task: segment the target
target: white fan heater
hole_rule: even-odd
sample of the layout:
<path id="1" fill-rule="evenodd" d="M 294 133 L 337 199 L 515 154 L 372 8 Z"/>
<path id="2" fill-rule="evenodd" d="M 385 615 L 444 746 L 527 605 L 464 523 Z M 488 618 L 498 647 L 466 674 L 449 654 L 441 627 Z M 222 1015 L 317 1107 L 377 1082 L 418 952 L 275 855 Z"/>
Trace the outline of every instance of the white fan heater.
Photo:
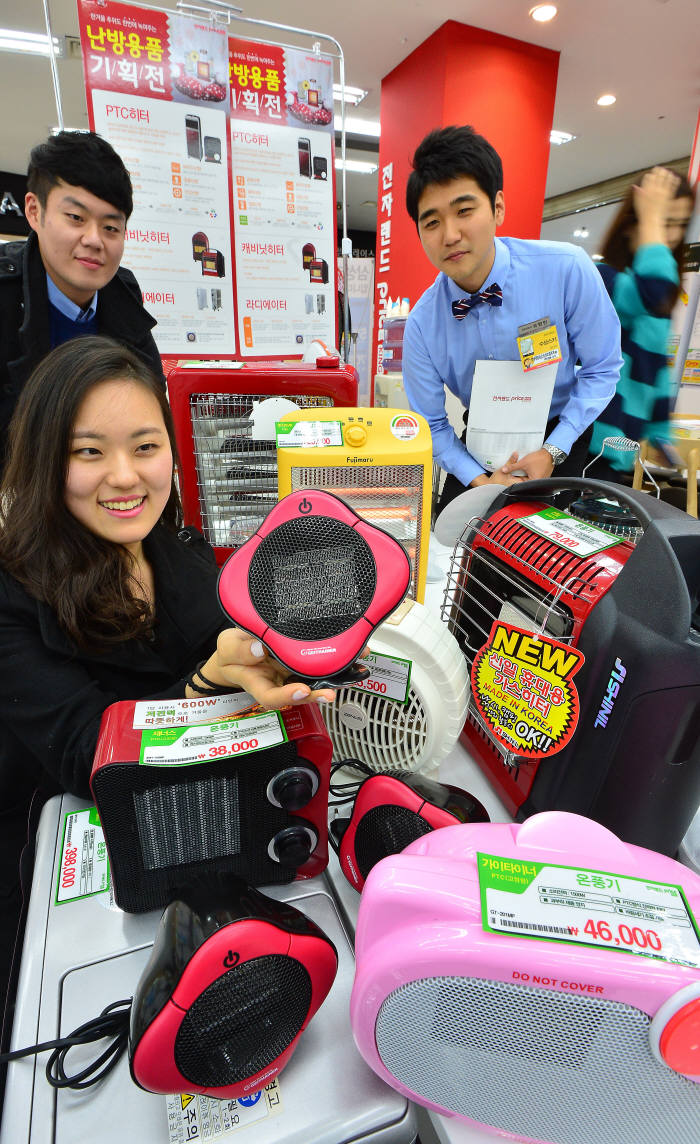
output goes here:
<path id="1" fill-rule="evenodd" d="M 334 759 L 355 758 L 361 760 L 374 770 L 419 771 L 428 776 L 437 776 L 440 763 L 454 746 L 465 720 L 470 691 L 468 668 L 457 642 L 444 623 L 421 604 L 408 599 L 374 632 L 369 642 L 370 650 L 376 654 L 411 661 L 411 672 L 407 698 L 404 704 L 376 692 L 348 686 L 339 688 L 335 702 L 321 707 L 334 748 Z"/>

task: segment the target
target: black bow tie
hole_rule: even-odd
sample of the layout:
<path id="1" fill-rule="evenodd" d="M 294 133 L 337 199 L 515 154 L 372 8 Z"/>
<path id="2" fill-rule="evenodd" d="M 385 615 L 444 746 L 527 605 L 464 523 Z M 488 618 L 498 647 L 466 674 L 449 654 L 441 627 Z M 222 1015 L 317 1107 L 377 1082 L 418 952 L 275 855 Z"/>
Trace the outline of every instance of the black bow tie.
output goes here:
<path id="1" fill-rule="evenodd" d="M 500 287 L 497 283 L 492 283 L 487 289 L 457 300 L 452 302 L 452 313 L 457 320 L 462 320 L 469 312 L 473 308 L 482 303 L 486 303 L 493 306 L 502 306 L 502 291 Z"/>

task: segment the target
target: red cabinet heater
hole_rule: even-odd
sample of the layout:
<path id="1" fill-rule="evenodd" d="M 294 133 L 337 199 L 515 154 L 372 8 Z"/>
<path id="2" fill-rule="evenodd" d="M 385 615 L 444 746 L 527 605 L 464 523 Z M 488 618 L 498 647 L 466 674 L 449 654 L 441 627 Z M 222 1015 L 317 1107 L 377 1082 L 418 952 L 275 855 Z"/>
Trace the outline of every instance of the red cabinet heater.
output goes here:
<path id="1" fill-rule="evenodd" d="M 109 706 L 103 716 L 91 777 L 91 787 L 104 832 L 117 904 L 127 912 L 140 912 L 163 907 L 204 880 L 234 875 L 253 885 L 282 884 L 321 873 L 327 864 L 328 788 L 332 746 L 320 713 L 310 703 L 278 713 L 264 712 L 238 718 L 211 716 L 212 721 L 180 722 L 152 732 L 142 727 L 134 701 L 122 701 Z M 194 701 L 173 701 L 173 710 L 192 707 Z"/>
<path id="2" fill-rule="evenodd" d="M 338 358 L 327 358 L 314 365 L 299 362 L 217 363 L 183 364 L 173 369 L 168 376 L 168 390 L 181 462 L 181 492 L 186 523 L 198 526 L 215 550 L 219 565 L 254 533 L 278 498 L 277 460 L 274 424 L 277 416 L 289 415 L 289 407 L 282 405 L 279 414 L 269 416 L 259 407 L 271 398 L 283 398 L 303 409 L 356 405 L 357 397 L 357 373 L 353 367 L 339 364 Z"/>
<path id="3" fill-rule="evenodd" d="M 471 670 L 498 627 L 514 640 L 540 633 L 551 647 L 578 649 L 575 683 L 577 706 L 559 751 L 540 758 L 509 749 L 483 712 L 514 692 L 540 706 L 541 698 L 516 675 L 515 660 L 495 653 L 495 667 L 512 670 L 486 697 L 473 689 L 462 741 L 490 779 L 509 811 L 520 821 L 540 810 L 570 810 L 595 819 L 628 841 L 674 856 L 700 801 L 700 523 L 679 510 L 645 495 L 602 482 L 563 478 L 518 484 L 505 490 L 491 503 L 485 517 L 468 521 L 453 553 L 442 613 L 461 646 Z M 612 498 L 620 508 L 622 537 L 596 525 L 590 533 L 591 502 L 604 502 L 600 520 L 616 515 L 608 509 Z"/>

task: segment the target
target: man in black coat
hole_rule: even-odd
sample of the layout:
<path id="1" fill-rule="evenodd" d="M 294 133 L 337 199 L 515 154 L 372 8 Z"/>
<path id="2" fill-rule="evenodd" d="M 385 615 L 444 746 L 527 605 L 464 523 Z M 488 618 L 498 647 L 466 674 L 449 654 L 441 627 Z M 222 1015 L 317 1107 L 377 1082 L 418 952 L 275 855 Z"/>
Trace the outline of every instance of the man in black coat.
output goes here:
<path id="1" fill-rule="evenodd" d="M 62 131 L 31 151 L 24 213 L 33 232 L 27 240 L 0 244 L 0 463 L 4 460 L 6 433 L 19 394 L 35 366 L 54 347 L 77 336 L 97 333 L 109 336 L 133 349 L 162 379 L 161 360 L 151 331 L 156 323 L 143 307 L 140 288 L 132 272 L 120 267 L 127 223 L 133 207 L 131 180 L 123 162 L 110 144 L 95 133 Z"/>

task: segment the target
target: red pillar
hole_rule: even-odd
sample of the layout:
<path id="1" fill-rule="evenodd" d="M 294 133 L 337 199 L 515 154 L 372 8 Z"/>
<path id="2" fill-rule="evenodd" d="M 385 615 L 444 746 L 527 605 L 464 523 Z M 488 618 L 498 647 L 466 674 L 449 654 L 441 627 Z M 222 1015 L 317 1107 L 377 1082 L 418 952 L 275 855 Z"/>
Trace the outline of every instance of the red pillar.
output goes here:
<path id="1" fill-rule="evenodd" d="M 436 275 L 422 251 L 415 227 L 405 209 L 405 191 L 412 154 L 420 141 L 430 130 L 441 126 L 469 124 L 492 143 L 503 159 L 506 215 L 502 233 L 517 237 L 539 238 L 556 89 L 559 53 L 545 48 L 449 20 L 382 80 L 375 290 L 375 327 L 373 352 L 374 372 L 380 372 L 381 328 L 387 298 L 409 297 L 413 305 Z"/>

